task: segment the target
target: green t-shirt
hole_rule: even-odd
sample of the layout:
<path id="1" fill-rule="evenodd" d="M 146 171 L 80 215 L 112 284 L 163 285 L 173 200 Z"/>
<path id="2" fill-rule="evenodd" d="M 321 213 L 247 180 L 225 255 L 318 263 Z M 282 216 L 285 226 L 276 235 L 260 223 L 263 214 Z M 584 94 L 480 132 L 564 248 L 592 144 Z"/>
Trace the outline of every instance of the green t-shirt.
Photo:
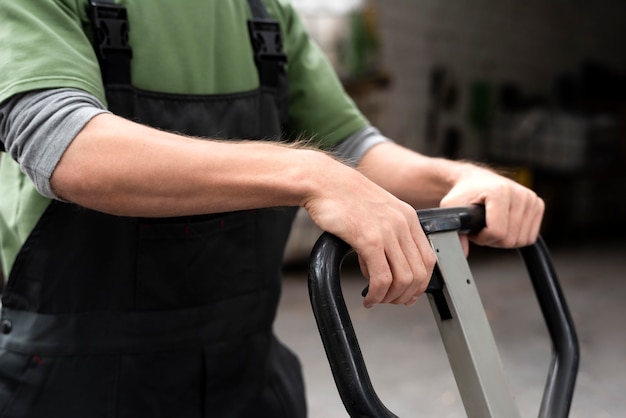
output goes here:
<path id="1" fill-rule="evenodd" d="M 247 21 L 251 14 L 246 0 L 119 0 L 127 9 L 130 27 L 129 42 L 133 51 L 131 71 L 134 86 L 145 90 L 184 94 L 224 94 L 251 90 L 258 87 L 259 81 L 248 34 Z M 96 96 L 105 104 L 105 97 L 98 63 L 90 41 L 90 24 L 87 12 L 87 0 L 0 0 L 0 103 L 18 93 L 40 89 L 71 87 L 81 89 Z M 287 0 L 264 0 L 269 13 L 281 23 L 285 51 L 288 57 L 289 95 L 289 122 L 285 129 L 288 134 L 310 137 L 323 149 L 331 146 L 368 124 L 349 97 L 345 95 L 333 70 L 319 49 L 308 37 L 299 18 Z M 0 154 L 0 238 L 6 275 L 21 246 L 49 202 L 37 193 L 29 179 L 20 172 L 18 165 L 5 154 Z"/>

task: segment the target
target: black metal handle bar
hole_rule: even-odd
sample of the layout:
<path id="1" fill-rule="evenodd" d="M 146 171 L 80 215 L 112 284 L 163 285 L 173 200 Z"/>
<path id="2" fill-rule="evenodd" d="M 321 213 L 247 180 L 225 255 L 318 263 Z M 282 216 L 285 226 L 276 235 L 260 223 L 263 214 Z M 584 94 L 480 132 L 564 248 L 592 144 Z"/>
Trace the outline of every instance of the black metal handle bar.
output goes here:
<path id="1" fill-rule="evenodd" d="M 338 390 L 345 407 L 351 417 L 371 417 L 380 418 L 397 417 L 385 407 L 373 389 L 343 296 L 340 284 L 340 271 L 343 260 L 351 251 L 350 246 L 340 239 L 325 232 L 314 245 L 309 266 L 309 294 L 316 321 Z M 541 237 L 535 244 L 518 250 L 527 268 L 553 344 L 553 356 L 539 414 L 540 418 L 564 418 L 568 416 L 574 390 L 579 360 L 579 348 L 576 332 L 547 250 Z M 483 206 L 474 205 L 460 208 L 430 209 L 417 211 L 422 227 L 427 234 L 445 231 L 456 230 L 465 233 L 477 233 L 484 227 L 485 215 Z"/>

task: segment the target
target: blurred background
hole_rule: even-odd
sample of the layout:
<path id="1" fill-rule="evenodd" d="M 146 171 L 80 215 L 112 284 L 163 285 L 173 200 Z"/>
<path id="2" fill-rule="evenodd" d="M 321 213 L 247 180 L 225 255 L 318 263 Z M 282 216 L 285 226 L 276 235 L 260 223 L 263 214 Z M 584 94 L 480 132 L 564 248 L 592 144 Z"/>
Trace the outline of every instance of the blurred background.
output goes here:
<path id="1" fill-rule="evenodd" d="M 547 211 L 542 233 L 550 249 L 579 334 L 582 359 L 571 416 L 582 418 L 622 417 L 626 408 L 626 333 L 622 322 L 626 317 L 626 241 L 623 237 L 626 224 L 626 4 L 623 0 L 476 0 L 471 2 L 458 0 L 293 0 L 309 30 L 331 60 L 351 96 L 374 125 L 396 141 L 428 155 L 476 161 L 487 164 L 535 190 L 546 201 Z M 362 308 L 360 294 L 364 282 L 353 262 L 347 262 L 343 276 L 344 291 L 374 384 L 384 402 L 400 416 L 461 417 L 465 415 L 428 303 L 423 299 L 413 308 L 381 306 L 369 311 Z M 472 248 L 469 261 L 495 334 L 512 390 L 524 417 L 537 415 L 551 352 L 549 340 L 528 279 L 515 252 Z M 320 233 L 303 211 L 298 216 L 286 251 L 285 287 L 276 325 L 277 334 L 299 353 L 304 369 L 311 418 L 345 417 L 313 319 L 306 287 L 306 262 L 312 246 Z"/>
<path id="2" fill-rule="evenodd" d="M 481 0 L 472 2 L 424 0 L 293 0 L 311 33 L 325 51 L 341 77 L 347 90 L 375 126 L 395 141 L 429 155 L 472 160 L 486 163 L 536 190 L 548 204 L 543 233 L 546 239 L 574 238 L 584 234 L 616 237 L 626 230 L 626 102 L 626 3 L 619 0 L 582 1 L 578 0 Z"/>
<path id="3" fill-rule="evenodd" d="M 542 229 L 578 331 L 582 357 L 571 417 L 599 418 L 622 417 L 626 408 L 626 335 L 621 322 L 626 316 L 626 270 L 626 69 L 626 3 L 620 0 L 583 1 L 579 0 L 478 0 L 474 2 L 425 0 L 293 0 L 310 32 L 331 59 L 347 90 L 375 126 L 396 141 L 428 155 L 477 161 L 488 165 L 536 191 L 546 201 L 546 216 Z M 400 416 L 461 417 L 465 415 L 429 305 L 424 299 L 413 308 L 382 306 L 369 311 L 362 308 L 360 294 L 364 281 L 353 262 L 347 261 L 342 278 L 344 292 L 376 390 L 390 409 Z M 495 335 L 511 386 L 523 417 L 537 416 L 551 353 L 550 341 L 526 273 L 515 252 L 473 247 L 468 258 Z M 311 417 L 347 417 L 337 393 L 311 312 L 306 285 L 306 260 L 320 232 L 302 211 L 297 218 L 286 253 L 285 288 L 276 328 L 279 335 L 300 354 L 305 372 Z"/>

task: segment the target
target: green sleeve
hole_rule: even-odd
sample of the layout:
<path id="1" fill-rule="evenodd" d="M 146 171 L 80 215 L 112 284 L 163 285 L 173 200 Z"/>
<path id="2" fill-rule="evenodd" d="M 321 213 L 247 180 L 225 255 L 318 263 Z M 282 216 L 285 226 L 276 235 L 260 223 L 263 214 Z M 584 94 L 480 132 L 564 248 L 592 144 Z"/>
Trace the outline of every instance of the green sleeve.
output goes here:
<path id="1" fill-rule="evenodd" d="M 2 47 L 0 55 L 0 102 L 18 93 L 31 90 L 60 87 L 71 87 L 81 89 L 93 94 L 104 102 L 103 88 L 98 63 L 90 42 L 84 31 L 87 19 L 83 0 L 50 0 L 42 1 L 20 0 L 0 0 L 0 43 Z"/>
<path id="2" fill-rule="evenodd" d="M 36 89 L 70 87 L 81 89 L 93 94 L 105 104 L 101 77 L 97 60 L 85 30 L 88 24 L 85 0 L 0 0 L 0 43 L 2 50 L 0 57 L 0 102 L 17 93 Z M 290 120 L 286 128 L 286 136 L 312 138 L 320 147 L 327 148 L 367 125 L 367 121 L 344 91 L 333 69 L 319 48 L 310 38 L 288 0 L 267 0 L 268 9 L 281 22 L 285 36 L 285 49 L 288 57 Z M 206 94 L 251 88 L 253 78 L 233 69 L 246 69 L 251 61 L 248 41 L 241 27 L 233 34 L 232 26 L 214 14 L 220 12 L 227 18 L 247 9 L 244 1 L 228 3 L 216 8 L 217 1 L 208 9 L 201 8 L 202 2 L 193 0 L 188 7 L 209 13 L 198 13 L 191 26 L 202 29 L 199 39 L 209 35 L 212 27 L 219 26 L 218 32 L 242 48 L 228 48 L 229 42 L 214 43 L 218 46 L 225 44 L 225 48 L 208 53 L 206 60 L 223 56 L 222 63 L 209 72 L 195 71 L 213 79 L 225 65 L 229 70 L 220 82 L 208 82 L 202 78 L 191 88 L 187 88 L 190 75 L 188 66 L 174 65 L 174 71 L 167 71 L 168 77 L 162 77 L 163 70 L 155 70 L 154 62 L 179 62 L 179 59 L 165 59 L 184 45 L 173 48 L 171 44 L 177 37 L 169 36 L 159 42 L 145 42 L 134 46 L 133 78 L 138 86 L 152 90 L 165 87 L 173 92 Z M 157 36 L 151 31 L 167 18 L 158 14 L 158 1 L 152 8 L 140 1 L 128 1 L 129 16 L 144 16 L 131 22 L 131 42 L 138 36 Z M 205 43 L 190 42 L 185 48 L 185 62 L 200 54 L 194 49 Z M 155 45 L 164 45 L 156 58 L 148 59 L 150 50 L 157 53 Z M 161 85 L 175 79 L 174 87 Z M 196 68 L 209 68 L 206 62 Z M 164 10 L 172 5 L 161 5 Z"/>
<path id="3" fill-rule="evenodd" d="M 289 92 L 289 122 L 286 128 L 287 135 L 294 137 L 312 137 L 314 142 L 323 148 L 328 148 L 360 129 L 367 127 L 369 123 L 356 106 L 352 100 L 345 92 L 334 70 L 319 47 L 308 35 L 298 15 L 287 0 L 276 0 L 268 3 L 269 9 L 274 11 L 281 23 L 285 34 L 285 48 L 288 58 Z"/>

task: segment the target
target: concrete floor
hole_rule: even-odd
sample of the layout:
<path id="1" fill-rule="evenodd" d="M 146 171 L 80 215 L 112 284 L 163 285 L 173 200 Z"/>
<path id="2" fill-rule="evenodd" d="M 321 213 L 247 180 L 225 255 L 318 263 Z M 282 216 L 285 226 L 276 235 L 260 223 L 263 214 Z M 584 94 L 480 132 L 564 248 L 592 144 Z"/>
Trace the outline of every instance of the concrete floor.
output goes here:
<path id="1" fill-rule="evenodd" d="M 574 418 L 614 418 L 626 416 L 626 295 L 626 242 L 599 241 L 591 244 L 577 245 L 549 245 L 553 261 L 577 329 L 581 351 L 581 362 L 570 416 Z M 345 296 L 373 384 L 379 396 L 388 408 L 400 417 L 466 417 L 428 301 L 424 298 L 413 307 L 379 306 L 371 310 L 362 309 L 360 293 L 364 283 L 356 269 L 346 268 L 342 275 Z M 523 417 L 537 417 L 551 355 L 549 338 L 525 270 L 516 252 L 504 250 L 473 249 L 470 258 L 470 266 L 492 326 L 512 392 Z M 330 418 L 347 416 L 336 390 L 309 304 L 305 268 L 287 269 L 282 300 L 275 330 L 283 341 L 298 353 L 303 363 L 311 418 Z"/>

